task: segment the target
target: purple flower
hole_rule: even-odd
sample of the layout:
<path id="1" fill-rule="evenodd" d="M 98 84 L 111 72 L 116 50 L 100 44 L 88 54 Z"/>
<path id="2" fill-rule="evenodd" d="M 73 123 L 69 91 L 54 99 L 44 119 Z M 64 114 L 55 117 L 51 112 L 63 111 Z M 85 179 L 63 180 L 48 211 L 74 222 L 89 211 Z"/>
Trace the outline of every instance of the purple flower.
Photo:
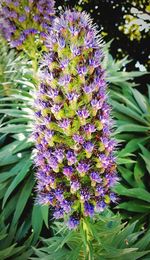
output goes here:
<path id="1" fill-rule="evenodd" d="M 116 146 L 116 141 L 114 140 L 110 140 L 109 138 L 105 137 L 101 137 L 101 140 L 108 152 L 112 152 L 113 151 L 115 146 Z"/>
<path id="2" fill-rule="evenodd" d="M 59 127 L 64 128 L 62 129 L 67 129 L 70 125 L 70 120 L 68 119 L 63 119 L 63 120 L 58 122 Z"/>
<path id="3" fill-rule="evenodd" d="M 92 142 L 88 141 L 89 142 L 84 143 L 83 148 L 84 146 L 85 151 L 88 153 L 92 153 L 92 152 L 94 148 L 94 144 Z"/>
<path id="4" fill-rule="evenodd" d="M 59 37 L 58 43 L 60 47 L 60 48 L 64 48 L 66 43 L 65 44 L 65 39 L 61 37 L 62 38 Z"/>
<path id="5" fill-rule="evenodd" d="M 73 140 L 78 143 L 81 144 L 83 144 L 84 140 L 85 139 L 81 136 L 77 134 L 74 134 L 73 136 Z"/>
<path id="6" fill-rule="evenodd" d="M 100 66 L 100 60 L 95 57 L 91 58 L 93 59 L 89 59 L 89 65 L 95 68 Z"/>
<path id="7" fill-rule="evenodd" d="M 87 135 L 88 135 L 95 132 L 96 130 L 95 125 L 93 124 L 88 124 L 84 126 L 84 129 Z"/>
<path id="8" fill-rule="evenodd" d="M 69 178 L 72 176 L 74 171 L 73 172 L 73 167 L 69 166 L 67 166 L 63 168 L 63 174 Z"/>
<path id="9" fill-rule="evenodd" d="M 87 216 L 93 217 L 94 213 L 94 208 L 93 204 L 86 201 L 85 200 L 84 207 L 84 215 Z"/>
<path id="10" fill-rule="evenodd" d="M 72 52 L 74 56 L 79 56 L 81 52 L 80 51 L 80 50 L 77 46 L 73 45 L 75 46 L 70 46 L 71 52 Z"/>
<path id="11" fill-rule="evenodd" d="M 45 139 L 48 141 L 50 141 L 52 138 L 54 134 L 54 131 L 47 129 L 46 128 L 45 135 Z"/>
<path id="12" fill-rule="evenodd" d="M 93 172 L 95 171 L 91 172 L 90 176 L 91 180 L 97 183 L 101 183 L 102 182 L 102 178 L 100 177 L 98 172 Z"/>
<path id="13" fill-rule="evenodd" d="M 39 204 L 43 205 L 44 204 L 48 204 L 52 205 L 53 204 L 54 196 L 52 193 L 45 193 L 47 194 L 43 193 L 40 193 L 37 198 L 38 205 Z"/>
<path id="14" fill-rule="evenodd" d="M 72 34 L 72 35 L 76 36 L 74 35 L 78 35 L 79 31 L 79 29 L 78 28 L 74 26 L 71 26 L 68 28 L 69 30 Z"/>
<path id="15" fill-rule="evenodd" d="M 71 212 L 71 202 L 66 200 L 63 200 L 60 204 L 63 209 L 66 214 L 67 212 L 67 214 Z"/>
<path id="16" fill-rule="evenodd" d="M 86 66 L 79 66 L 77 69 L 78 74 L 81 75 L 85 75 L 87 73 L 87 69 Z"/>
<path id="17" fill-rule="evenodd" d="M 55 196 L 58 201 L 61 202 L 64 200 L 63 190 L 61 188 L 57 188 L 55 191 Z"/>
<path id="18" fill-rule="evenodd" d="M 114 193 L 110 193 L 110 200 L 114 203 L 116 203 L 117 199 L 117 197 Z"/>
<path id="19" fill-rule="evenodd" d="M 81 188 L 80 195 L 80 200 L 82 201 L 86 201 L 90 200 L 91 196 L 91 195 L 88 188 L 83 188 L 82 190 Z"/>
<path id="20" fill-rule="evenodd" d="M 82 108 L 84 109 L 81 109 L 77 111 L 77 114 L 80 118 L 84 118 L 85 119 L 89 117 L 89 112 L 86 108 Z"/>
<path id="21" fill-rule="evenodd" d="M 23 15 L 18 18 L 19 22 L 24 22 L 26 20 L 26 16 L 24 15 Z"/>
<path id="22" fill-rule="evenodd" d="M 1 17 L 2 23 L 2 35 L 9 41 L 11 46 L 14 47 L 25 50 L 28 55 L 29 55 L 32 60 L 32 55 L 30 56 L 30 52 L 28 49 L 30 44 L 30 48 L 34 48 L 36 53 L 38 53 L 35 47 L 41 45 L 40 33 L 44 33 L 49 31 L 49 28 L 51 24 L 54 17 L 54 1 L 52 0 L 50 2 L 46 0 L 42 1 L 35 1 L 31 0 L 27 1 L 15 1 L 3 0 L 2 3 Z M 28 44 L 24 44 L 24 41 L 28 41 L 28 37 L 24 37 L 26 38 L 20 42 L 17 41 L 22 37 L 20 37 L 21 35 L 28 36 L 29 34 L 32 38 L 33 36 L 33 41 L 34 43 L 34 34 L 36 34 L 36 42 L 39 44 L 32 44 L 32 41 L 29 42 L 29 45 Z M 22 12 L 22 10 L 24 10 L 26 14 L 25 16 Z M 12 30 L 12 27 L 16 27 L 16 30 Z M 31 24 L 32 24 L 34 28 L 30 28 Z M 8 31 L 11 31 L 10 35 L 8 35 Z M 22 23 L 24 24 L 22 27 Z M 26 28 L 25 30 L 23 29 Z"/>
<path id="23" fill-rule="evenodd" d="M 59 78 L 59 84 L 62 86 L 64 86 L 68 84 L 68 82 L 69 84 L 71 80 L 71 76 L 66 74 L 67 75 L 62 76 L 64 77 Z"/>
<path id="24" fill-rule="evenodd" d="M 64 217 L 64 210 L 61 208 L 56 209 L 53 214 L 53 215 L 55 219 L 59 219 Z"/>
<path id="25" fill-rule="evenodd" d="M 74 92 L 70 92 L 66 94 L 67 97 L 69 101 L 76 100 L 77 100 L 79 96 L 80 95 Z"/>
<path id="26" fill-rule="evenodd" d="M 99 157 L 100 163 L 101 163 L 103 168 L 105 169 L 110 166 L 111 161 L 109 157 L 104 154 L 100 154 Z"/>
<path id="27" fill-rule="evenodd" d="M 74 176 L 71 177 L 71 183 L 70 181 L 71 187 L 71 193 L 74 193 L 79 190 L 81 185 L 80 184 L 79 180 Z"/>
<path id="28" fill-rule="evenodd" d="M 25 6 L 24 9 L 28 14 L 30 11 L 30 7 L 29 6 Z"/>
<path id="29" fill-rule="evenodd" d="M 58 163 L 56 159 L 57 158 L 51 156 L 51 157 L 46 159 L 48 159 L 49 166 L 56 172 L 60 171 L 59 170 Z"/>
<path id="30" fill-rule="evenodd" d="M 60 90 L 56 89 L 49 88 L 47 91 L 47 95 L 52 99 L 53 99 L 58 96 L 59 92 L 59 91 Z"/>
<path id="31" fill-rule="evenodd" d="M 53 154 L 57 159 L 59 163 L 63 163 L 62 162 L 64 158 L 64 150 L 62 149 L 56 149 L 53 153 Z"/>
<path id="32" fill-rule="evenodd" d="M 97 110 L 98 110 L 102 108 L 102 102 L 99 100 L 95 99 L 94 98 L 91 102 L 92 107 Z"/>
<path id="33" fill-rule="evenodd" d="M 63 105 L 58 104 L 54 104 L 51 108 L 52 113 L 58 113 L 60 110 L 62 106 Z"/>
<path id="34" fill-rule="evenodd" d="M 89 169 L 90 168 L 89 164 L 83 162 L 79 162 L 76 168 L 78 172 L 82 175 L 86 173 Z"/>
<path id="35" fill-rule="evenodd" d="M 99 213 L 104 211 L 106 207 L 106 205 L 104 201 L 99 201 L 96 203 L 95 210 L 96 212 L 100 212 Z"/>
<path id="36" fill-rule="evenodd" d="M 97 196 L 104 196 L 105 194 L 104 188 L 99 184 L 96 185 L 95 194 Z"/>
<path id="37" fill-rule="evenodd" d="M 113 175 L 109 173 L 110 174 L 106 174 L 105 179 L 106 184 L 110 187 L 112 187 L 117 183 L 119 179 L 116 175 L 117 174 Z"/>
<path id="38" fill-rule="evenodd" d="M 84 92 L 87 94 L 91 94 L 92 93 L 94 89 L 94 85 L 90 84 L 91 85 L 85 85 L 83 88 Z"/>
<path id="39" fill-rule="evenodd" d="M 62 60 L 60 63 L 61 68 L 63 68 L 63 69 L 67 67 L 69 63 L 69 59 L 65 58 L 67 59 Z"/>
<path id="40" fill-rule="evenodd" d="M 68 161 L 68 165 L 72 165 L 76 163 L 77 161 L 76 157 L 73 151 L 69 151 L 66 153 L 66 157 Z"/>
<path id="41" fill-rule="evenodd" d="M 76 229 L 79 224 L 79 219 L 75 217 L 72 215 L 71 217 L 70 215 L 67 225 L 69 229 Z"/>

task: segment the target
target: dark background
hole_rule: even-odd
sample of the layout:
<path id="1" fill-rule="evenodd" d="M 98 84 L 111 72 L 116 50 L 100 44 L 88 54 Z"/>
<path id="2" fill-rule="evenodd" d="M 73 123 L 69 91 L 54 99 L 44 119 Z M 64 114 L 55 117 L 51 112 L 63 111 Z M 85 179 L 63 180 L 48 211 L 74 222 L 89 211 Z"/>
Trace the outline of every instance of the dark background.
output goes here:
<path id="1" fill-rule="evenodd" d="M 140 10 L 149 14 L 145 11 L 145 7 L 150 2 L 145 0 L 144 1 L 120 0 L 78 0 L 66 0 L 62 2 L 62 0 L 56 0 L 56 7 L 61 10 L 62 6 L 71 7 L 75 7 L 80 10 L 84 10 L 91 14 L 91 16 L 98 25 L 102 33 L 104 40 L 107 42 L 113 39 L 111 46 L 110 52 L 114 58 L 114 59 L 118 59 L 122 58 L 127 55 L 133 60 L 127 67 L 127 71 L 135 70 L 139 70 L 139 68 L 136 68 L 135 65 L 137 61 L 145 66 L 148 71 L 149 69 L 148 57 L 149 53 L 149 37 L 148 33 L 142 32 L 142 37 L 140 41 L 136 40 L 131 41 L 128 36 L 124 34 L 120 31 L 118 27 L 124 23 L 123 15 L 130 14 L 131 7 L 135 7 Z M 146 84 L 149 80 L 149 75 L 141 77 L 136 80 L 140 85 L 141 90 L 146 89 Z M 135 6 L 133 4 L 133 2 L 137 2 Z"/>

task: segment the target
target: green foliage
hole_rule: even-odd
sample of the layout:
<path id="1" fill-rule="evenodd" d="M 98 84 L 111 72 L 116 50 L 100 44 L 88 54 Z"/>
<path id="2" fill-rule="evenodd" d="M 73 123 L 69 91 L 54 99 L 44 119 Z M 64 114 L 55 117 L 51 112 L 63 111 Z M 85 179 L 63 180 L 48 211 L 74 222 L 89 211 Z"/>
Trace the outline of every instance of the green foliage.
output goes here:
<path id="1" fill-rule="evenodd" d="M 127 225 L 122 225 L 120 217 L 117 215 L 112 215 L 111 212 L 104 212 L 101 216 L 97 216 L 96 221 L 89 222 L 87 221 L 82 223 L 82 225 L 79 230 L 73 231 L 69 231 L 63 227 L 61 223 L 55 223 L 54 230 L 54 237 L 47 239 L 43 239 L 43 247 L 38 249 L 34 248 L 34 251 L 37 257 L 33 257 L 32 259 L 51 260 L 49 259 L 57 260 L 61 259 L 66 260 L 71 259 L 75 260 L 86 259 L 92 260 L 93 259 L 97 260 L 100 259 L 115 259 L 119 260 L 137 259 L 141 259 L 149 253 L 150 237 L 150 232 L 144 233 L 144 231 L 137 231 L 136 228 L 137 222 Z"/>
<path id="2" fill-rule="evenodd" d="M 122 150 L 119 144 L 118 161 L 118 171 L 121 178 L 114 190 L 118 193 L 120 200 L 116 207 L 122 214 L 126 218 L 134 217 L 136 219 L 140 218 L 144 225 L 148 221 L 148 217 L 150 212 L 150 208 L 149 204 L 150 200 L 149 184 L 146 179 L 149 179 L 150 169 L 150 165 L 149 161 L 150 155 L 150 148 L 149 144 L 150 138 L 150 117 L 149 113 L 150 109 L 150 96 L 141 94 L 135 87 L 133 80 L 135 76 L 141 75 L 146 73 L 137 72 L 134 75 L 134 72 L 122 72 L 122 67 L 129 62 L 127 58 L 117 62 L 114 62 L 109 53 L 106 57 L 108 62 L 106 67 L 109 72 L 109 78 L 111 82 L 110 89 L 111 104 L 113 109 L 113 114 L 116 124 L 115 139 L 117 137 L 118 143 L 122 143 Z M 148 94 L 149 92 L 149 85 L 148 87 Z M 119 79 L 117 83 L 117 78 Z"/>
<path id="3" fill-rule="evenodd" d="M 48 229 L 48 212 L 47 207 L 40 208 L 34 204 L 34 191 L 35 181 L 31 155 L 33 144 L 31 138 L 33 112 L 31 107 L 32 105 L 32 92 L 35 87 L 30 64 L 23 57 L 17 56 L 14 50 L 9 51 L 8 46 L 2 41 L 0 41 L 0 56 L 1 62 L 0 69 L 1 73 L 0 94 L 0 143 L 1 147 L 0 154 L 0 202 L 2 213 L 0 218 L 4 223 L 0 229 L 0 233 L 4 234 L 0 243 L 0 259 L 6 259 L 13 256 L 15 260 L 20 259 L 28 259 L 32 252 L 31 246 L 37 244 L 44 222 Z"/>

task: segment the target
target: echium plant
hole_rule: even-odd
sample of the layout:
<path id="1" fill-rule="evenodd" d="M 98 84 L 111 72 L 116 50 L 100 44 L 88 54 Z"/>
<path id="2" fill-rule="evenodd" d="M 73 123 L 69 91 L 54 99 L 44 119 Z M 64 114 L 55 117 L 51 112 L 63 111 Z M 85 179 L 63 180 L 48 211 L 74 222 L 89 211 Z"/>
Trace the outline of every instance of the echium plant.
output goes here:
<path id="1" fill-rule="evenodd" d="M 37 185 L 38 199 L 39 204 L 48 204 L 52 206 L 54 210 L 53 215 L 55 219 L 64 218 L 70 229 L 76 228 L 82 219 L 86 217 L 93 217 L 95 212 L 102 212 L 111 201 L 116 202 L 116 195 L 111 191 L 111 187 L 115 184 L 117 180 L 114 150 L 116 141 L 111 138 L 112 121 L 110 117 L 110 107 L 107 100 L 105 73 L 101 65 L 103 57 L 101 38 L 97 35 L 97 31 L 90 18 L 85 12 L 79 12 L 66 10 L 59 18 L 56 18 L 49 34 L 46 39 L 46 43 L 48 51 L 41 63 L 41 83 L 38 90 L 35 94 L 35 126 L 33 134 L 36 146 L 35 153 L 35 164 L 37 168 L 36 176 L 38 183 Z"/>
<path id="2" fill-rule="evenodd" d="M 35 59 L 35 58 L 39 53 L 40 48 L 42 47 L 43 37 L 45 37 L 45 33 L 49 31 L 51 24 L 55 14 L 54 5 L 54 0 L 36 0 L 38 1 L 32 0 L 2 0 L 0 7 L 0 17 L 1 15 L 0 24 L 0 29 L 2 34 L 8 42 L 10 42 L 11 47 L 14 47 L 20 50 L 24 50 L 30 57 L 31 59 Z"/>

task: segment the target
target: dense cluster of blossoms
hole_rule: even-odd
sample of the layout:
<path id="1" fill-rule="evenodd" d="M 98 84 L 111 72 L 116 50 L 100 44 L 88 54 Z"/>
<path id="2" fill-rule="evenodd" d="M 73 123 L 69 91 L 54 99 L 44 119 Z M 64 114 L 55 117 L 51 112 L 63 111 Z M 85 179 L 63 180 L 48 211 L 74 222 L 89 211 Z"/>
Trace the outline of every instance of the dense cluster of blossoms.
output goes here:
<path id="1" fill-rule="evenodd" d="M 48 31 L 54 17 L 54 0 L 2 0 L 0 6 L 1 4 L 0 13 L 0 29 L 4 37 L 10 42 L 11 46 L 20 49 L 27 49 L 31 54 L 32 48 L 35 49 L 35 45 L 39 46 L 40 40 L 42 40 L 46 32 Z"/>
<path id="2" fill-rule="evenodd" d="M 111 187 L 117 182 L 116 168 L 114 152 L 115 142 L 111 137 L 112 121 L 110 118 L 110 107 L 107 102 L 107 97 L 105 77 L 105 72 L 101 66 L 103 56 L 101 48 L 101 40 L 97 35 L 96 29 L 87 14 L 67 10 L 60 17 L 55 19 L 51 30 L 46 40 L 48 51 L 41 64 L 41 84 L 38 90 L 35 94 L 35 125 L 33 136 L 36 145 L 35 152 L 35 164 L 37 168 L 36 176 L 37 180 L 38 202 L 42 204 L 48 204 L 52 206 L 54 210 L 53 214 L 55 219 L 64 218 L 67 222 L 70 229 L 77 227 L 81 218 L 93 216 L 95 212 L 102 212 L 111 201 L 116 202 L 116 195 L 111 191 Z"/>

